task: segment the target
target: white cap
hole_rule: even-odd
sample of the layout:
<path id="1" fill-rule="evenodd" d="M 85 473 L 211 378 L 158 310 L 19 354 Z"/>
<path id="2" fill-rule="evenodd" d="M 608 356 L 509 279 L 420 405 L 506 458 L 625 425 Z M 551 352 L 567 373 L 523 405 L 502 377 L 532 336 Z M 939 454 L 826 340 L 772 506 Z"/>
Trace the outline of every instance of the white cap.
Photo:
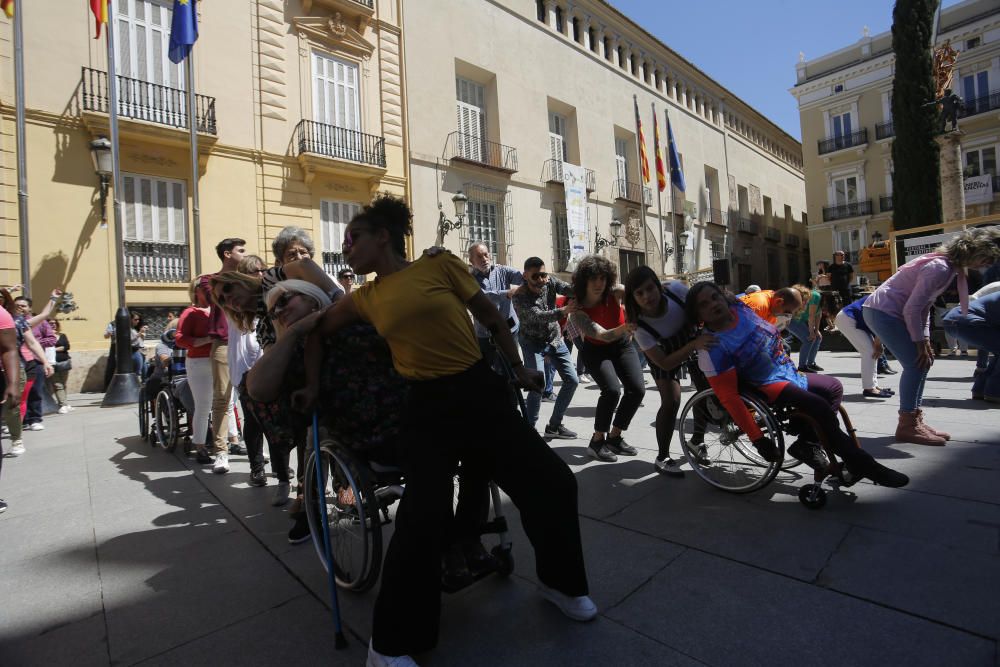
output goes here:
<path id="1" fill-rule="evenodd" d="M 749 294 L 761 291 L 761 289 L 759 285 L 755 284 L 750 284 L 746 289 L 744 293 Z"/>

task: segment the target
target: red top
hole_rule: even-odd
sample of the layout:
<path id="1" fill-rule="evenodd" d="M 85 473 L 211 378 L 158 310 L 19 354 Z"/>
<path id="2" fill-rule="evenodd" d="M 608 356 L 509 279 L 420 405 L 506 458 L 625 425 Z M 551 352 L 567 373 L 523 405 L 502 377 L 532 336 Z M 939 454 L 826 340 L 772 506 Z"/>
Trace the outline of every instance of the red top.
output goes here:
<path id="1" fill-rule="evenodd" d="M 605 329 L 609 330 L 625 324 L 625 315 L 623 307 L 618 302 L 610 292 L 604 302 L 588 308 L 581 308 L 580 310 L 591 318 L 591 320 Z M 599 345 L 606 345 L 610 343 L 585 336 L 586 341 L 592 344 Z"/>
<path id="2" fill-rule="evenodd" d="M 210 308 L 209 319 L 209 327 L 207 333 L 202 335 L 206 335 L 219 340 L 224 344 L 228 344 L 228 323 L 224 311 L 212 301 Z M 210 280 L 215 274 L 206 274 L 199 277 L 199 288 L 204 288 L 211 293 Z"/>
<path id="3" fill-rule="evenodd" d="M 180 317 L 175 338 L 175 344 L 180 347 L 186 349 L 188 358 L 206 358 L 210 356 L 212 346 L 210 342 L 196 347 L 192 344 L 194 339 L 209 336 L 210 320 L 209 313 L 202 309 L 195 307 L 190 307 L 183 311 Z"/>

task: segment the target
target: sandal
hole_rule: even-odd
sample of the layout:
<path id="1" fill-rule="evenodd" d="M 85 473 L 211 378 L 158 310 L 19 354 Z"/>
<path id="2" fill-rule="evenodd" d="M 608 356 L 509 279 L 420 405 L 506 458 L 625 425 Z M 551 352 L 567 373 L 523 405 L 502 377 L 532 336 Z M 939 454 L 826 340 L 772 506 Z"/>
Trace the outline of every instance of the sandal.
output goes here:
<path id="1" fill-rule="evenodd" d="M 892 396 L 894 392 L 890 390 L 884 389 L 864 389 L 863 392 L 863 396 L 867 397 L 880 398 L 888 398 Z"/>

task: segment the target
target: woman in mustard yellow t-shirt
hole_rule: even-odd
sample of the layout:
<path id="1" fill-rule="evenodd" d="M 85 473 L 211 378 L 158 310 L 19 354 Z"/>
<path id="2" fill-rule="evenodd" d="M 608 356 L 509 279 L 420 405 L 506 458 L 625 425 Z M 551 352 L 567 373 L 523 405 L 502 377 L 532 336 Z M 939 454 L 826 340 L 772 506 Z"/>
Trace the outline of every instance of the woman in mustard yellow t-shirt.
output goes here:
<path id="1" fill-rule="evenodd" d="M 534 547 L 542 593 L 576 621 L 594 618 L 597 609 L 589 597 L 578 522 L 576 480 L 569 468 L 512 407 L 506 382 L 483 362 L 468 311 L 492 332 L 502 352 L 512 361 L 521 386 L 540 389 L 540 376 L 524 368 L 509 330 L 493 304 L 484 295 L 463 262 L 448 252 L 410 262 L 405 259 L 405 236 L 411 232 L 411 214 L 404 201 L 382 195 L 349 222 L 343 246 L 347 260 L 356 272 L 378 275 L 317 317 L 315 333 L 325 337 L 358 320 L 371 323 L 389 344 L 395 368 L 411 385 L 403 420 L 406 490 L 397 512 L 394 534 L 386 554 L 382 585 L 375 607 L 370 660 L 383 665 L 386 656 L 403 656 L 431 649 L 437 642 L 440 608 L 440 553 L 450 523 L 454 475 L 458 461 L 497 483 L 519 508 L 525 530 Z M 310 386 L 294 399 L 301 405 L 314 402 L 318 384 L 315 369 L 307 369 Z"/>

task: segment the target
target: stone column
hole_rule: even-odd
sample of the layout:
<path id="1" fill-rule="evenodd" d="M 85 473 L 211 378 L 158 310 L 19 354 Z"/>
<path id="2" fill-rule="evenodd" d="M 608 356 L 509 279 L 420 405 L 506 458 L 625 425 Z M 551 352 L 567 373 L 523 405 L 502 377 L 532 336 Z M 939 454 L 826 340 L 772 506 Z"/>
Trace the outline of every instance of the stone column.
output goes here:
<path id="1" fill-rule="evenodd" d="M 582 42 L 585 49 L 592 50 L 593 46 L 590 39 L 591 17 L 587 14 L 581 22 L 582 38 Z"/>
<path id="2" fill-rule="evenodd" d="M 545 0 L 544 5 L 546 10 L 547 24 L 552 30 L 557 30 L 556 9 L 557 5 L 555 0 Z"/>
<path id="3" fill-rule="evenodd" d="M 940 174 L 942 201 L 943 223 L 952 222 L 965 219 L 966 215 L 964 195 L 964 183 L 961 156 L 961 139 L 965 134 L 960 131 L 953 131 L 936 137 L 940 147 Z"/>

